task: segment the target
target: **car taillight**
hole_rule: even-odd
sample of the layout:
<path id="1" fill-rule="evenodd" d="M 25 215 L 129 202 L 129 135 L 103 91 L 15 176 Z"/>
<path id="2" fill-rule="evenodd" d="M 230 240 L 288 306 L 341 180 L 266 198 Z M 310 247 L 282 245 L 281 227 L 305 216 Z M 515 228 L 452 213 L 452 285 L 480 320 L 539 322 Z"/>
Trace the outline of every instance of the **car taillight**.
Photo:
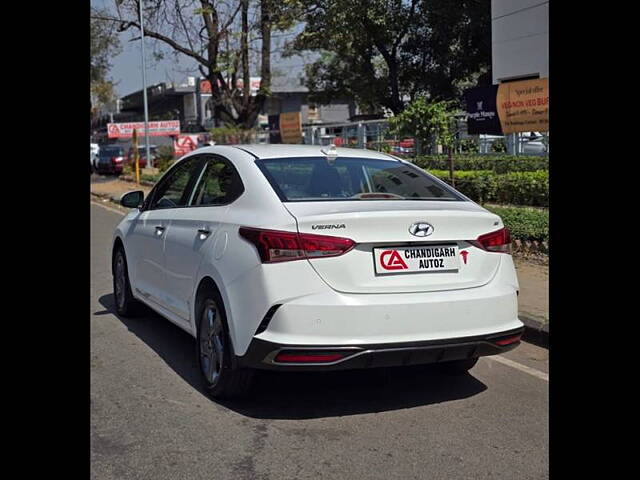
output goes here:
<path id="1" fill-rule="evenodd" d="M 511 253 L 511 242 L 510 233 L 507 228 L 502 228 L 502 229 L 479 236 L 476 240 L 471 243 L 487 251 L 505 253 Z"/>
<path id="2" fill-rule="evenodd" d="M 120 157 L 112 157 L 111 161 L 112 161 L 113 164 L 117 163 L 121 163 L 123 161 L 123 157 L 119 156 Z"/>
<path id="3" fill-rule="evenodd" d="M 353 240 L 346 238 L 291 232 L 260 229 L 245 227 L 240 227 L 239 234 L 253 244 L 257 249 L 263 263 L 272 263 L 286 261 L 339 256 L 350 250 L 356 244 Z"/>

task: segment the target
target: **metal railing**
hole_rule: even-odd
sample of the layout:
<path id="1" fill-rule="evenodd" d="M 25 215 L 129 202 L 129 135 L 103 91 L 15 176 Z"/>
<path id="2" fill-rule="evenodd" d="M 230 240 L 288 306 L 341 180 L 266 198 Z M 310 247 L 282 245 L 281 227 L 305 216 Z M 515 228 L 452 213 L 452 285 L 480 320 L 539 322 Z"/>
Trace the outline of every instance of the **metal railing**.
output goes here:
<path id="1" fill-rule="evenodd" d="M 420 145 L 417 139 L 409 137 L 398 137 L 390 133 L 388 120 L 367 120 L 358 122 L 350 122 L 328 125 L 307 126 L 303 127 L 303 143 L 313 145 L 326 145 L 333 143 L 339 146 L 358 148 L 366 148 L 380 151 L 385 150 L 397 155 L 411 156 L 426 154 L 443 153 L 442 147 L 437 145 L 427 146 Z M 503 136 L 485 135 L 468 135 L 464 128 L 460 131 L 456 148 L 457 153 L 462 153 L 469 150 L 473 143 L 475 152 L 481 154 L 542 155 L 549 155 L 549 137 L 546 132 L 533 137 L 522 134 L 512 134 Z"/>

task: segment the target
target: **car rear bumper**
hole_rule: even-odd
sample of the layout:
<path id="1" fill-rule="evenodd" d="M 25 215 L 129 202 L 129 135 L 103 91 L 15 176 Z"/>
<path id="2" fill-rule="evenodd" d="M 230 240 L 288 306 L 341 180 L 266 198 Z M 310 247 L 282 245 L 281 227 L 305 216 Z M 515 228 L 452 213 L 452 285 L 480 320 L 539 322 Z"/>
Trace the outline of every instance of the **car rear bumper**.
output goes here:
<path id="1" fill-rule="evenodd" d="M 98 164 L 96 170 L 100 173 L 122 173 L 123 171 L 123 167 L 120 163 L 120 165 L 115 165 L 111 164 L 107 165 L 103 164 Z"/>
<path id="2" fill-rule="evenodd" d="M 471 337 L 512 330 L 524 326 L 518 318 L 517 295 L 514 287 L 504 284 L 491 284 L 478 288 L 444 292 L 397 294 L 344 294 L 336 292 L 327 292 L 299 297 L 288 301 L 277 307 L 272 307 L 252 336 L 272 343 L 288 345 L 344 345 L 402 343 Z"/>
<path id="3" fill-rule="evenodd" d="M 330 345 L 287 345 L 271 342 L 258 338 L 253 339 L 245 355 L 237 357 L 238 367 L 288 371 L 321 371 L 416 365 L 445 362 L 499 354 L 513 349 L 520 344 L 519 338 L 523 332 L 523 327 L 484 335 L 451 339 L 411 342 L 378 344 Z M 341 355 L 339 359 L 310 363 L 306 361 L 279 361 L 280 354 L 295 358 L 325 358 Z"/>

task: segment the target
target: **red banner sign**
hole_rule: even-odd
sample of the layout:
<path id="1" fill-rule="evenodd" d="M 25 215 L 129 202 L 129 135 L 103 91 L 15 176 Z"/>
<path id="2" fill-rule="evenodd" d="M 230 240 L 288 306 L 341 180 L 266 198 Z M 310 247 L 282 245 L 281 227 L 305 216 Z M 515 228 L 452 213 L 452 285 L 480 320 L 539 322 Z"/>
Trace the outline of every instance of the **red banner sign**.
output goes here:
<path id="1" fill-rule="evenodd" d="M 109 123 L 107 126 L 108 138 L 131 138 L 133 134 L 133 129 L 138 130 L 138 136 L 144 136 L 145 132 L 145 127 L 144 122 L 132 122 L 130 123 Z M 180 120 L 172 120 L 170 121 L 152 121 L 148 123 L 149 129 L 149 136 L 174 136 L 180 134 Z"/>
<path id="2" fill-rule="evenodd" d="M 196 149 L 198 145 L 198 135 L 181 135 L 176 137 L 174 141 L 174 149 L 176 157 L 181 157 L 192 151 Z"/>
<path id="3" fill-rule="evenodd" d="M 250 77 L 250 87 L 252 95 L 256 94 L 256 93 L 260 87 L 261 77 Z M 209 80 L 200 80 L 200 92 L 204 94 L 208 94 L 212 93 L 211 84 Z M 243 79 L 237 79 L 236 84 L 236 88 L 241 90 L 243 87 Z M 220 87 L 220 83 L 218 80 L 218 84 Z"/>

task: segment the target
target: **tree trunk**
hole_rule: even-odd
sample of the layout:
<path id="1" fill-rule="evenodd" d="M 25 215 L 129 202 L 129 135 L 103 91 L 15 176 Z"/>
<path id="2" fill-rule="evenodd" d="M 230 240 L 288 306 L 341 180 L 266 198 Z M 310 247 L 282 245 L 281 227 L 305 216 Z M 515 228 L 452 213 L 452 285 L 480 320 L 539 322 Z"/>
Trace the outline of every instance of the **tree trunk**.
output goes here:
<path id="1" fill-rule="evenodd" d="M 395 116 L 399 114 L 404 110 L 404 103 L 400 95 L 399 86 L 399 75 L 398 64 L 395 50 L 393 50 L 387 63 L 388 63 L 389 80 L 391 91 L 391 103 L 390 107 Z"/>
<path id="2" fill-rule="evenodd" d="M 454 169 L 454 163 L 452 151 L 452 147 L 447 147 L 448 153 L 449 170 L 450 176 L 451 186 L 455 188 Z"/>
<path id="3" fill-rule="evenodd" d="M 256 96 L 252 97 L 246 110 L 246 115 L 242 123 L 243 128 L 253 128 L 260 112 L 267 98 L 270 94 L 271 86 L 271 40 L 272 18 L 272 0 L 261 0 L 261 17 L 260 24 L 262 40 L 261 55 L 261 80 L 259 89 Z"/>
<path id="4" fill-rule="evenodd" d="M 248 25 L 248 18 L 249 0 L 242 0 L 241 20 L 242 24 L 241 29 L 241 52 L 243 76 L 243 104 L 245 108 L 249 105 L 251 97 L 250 81 L 249 60 L 248 33 L 249 28 Z"/>

